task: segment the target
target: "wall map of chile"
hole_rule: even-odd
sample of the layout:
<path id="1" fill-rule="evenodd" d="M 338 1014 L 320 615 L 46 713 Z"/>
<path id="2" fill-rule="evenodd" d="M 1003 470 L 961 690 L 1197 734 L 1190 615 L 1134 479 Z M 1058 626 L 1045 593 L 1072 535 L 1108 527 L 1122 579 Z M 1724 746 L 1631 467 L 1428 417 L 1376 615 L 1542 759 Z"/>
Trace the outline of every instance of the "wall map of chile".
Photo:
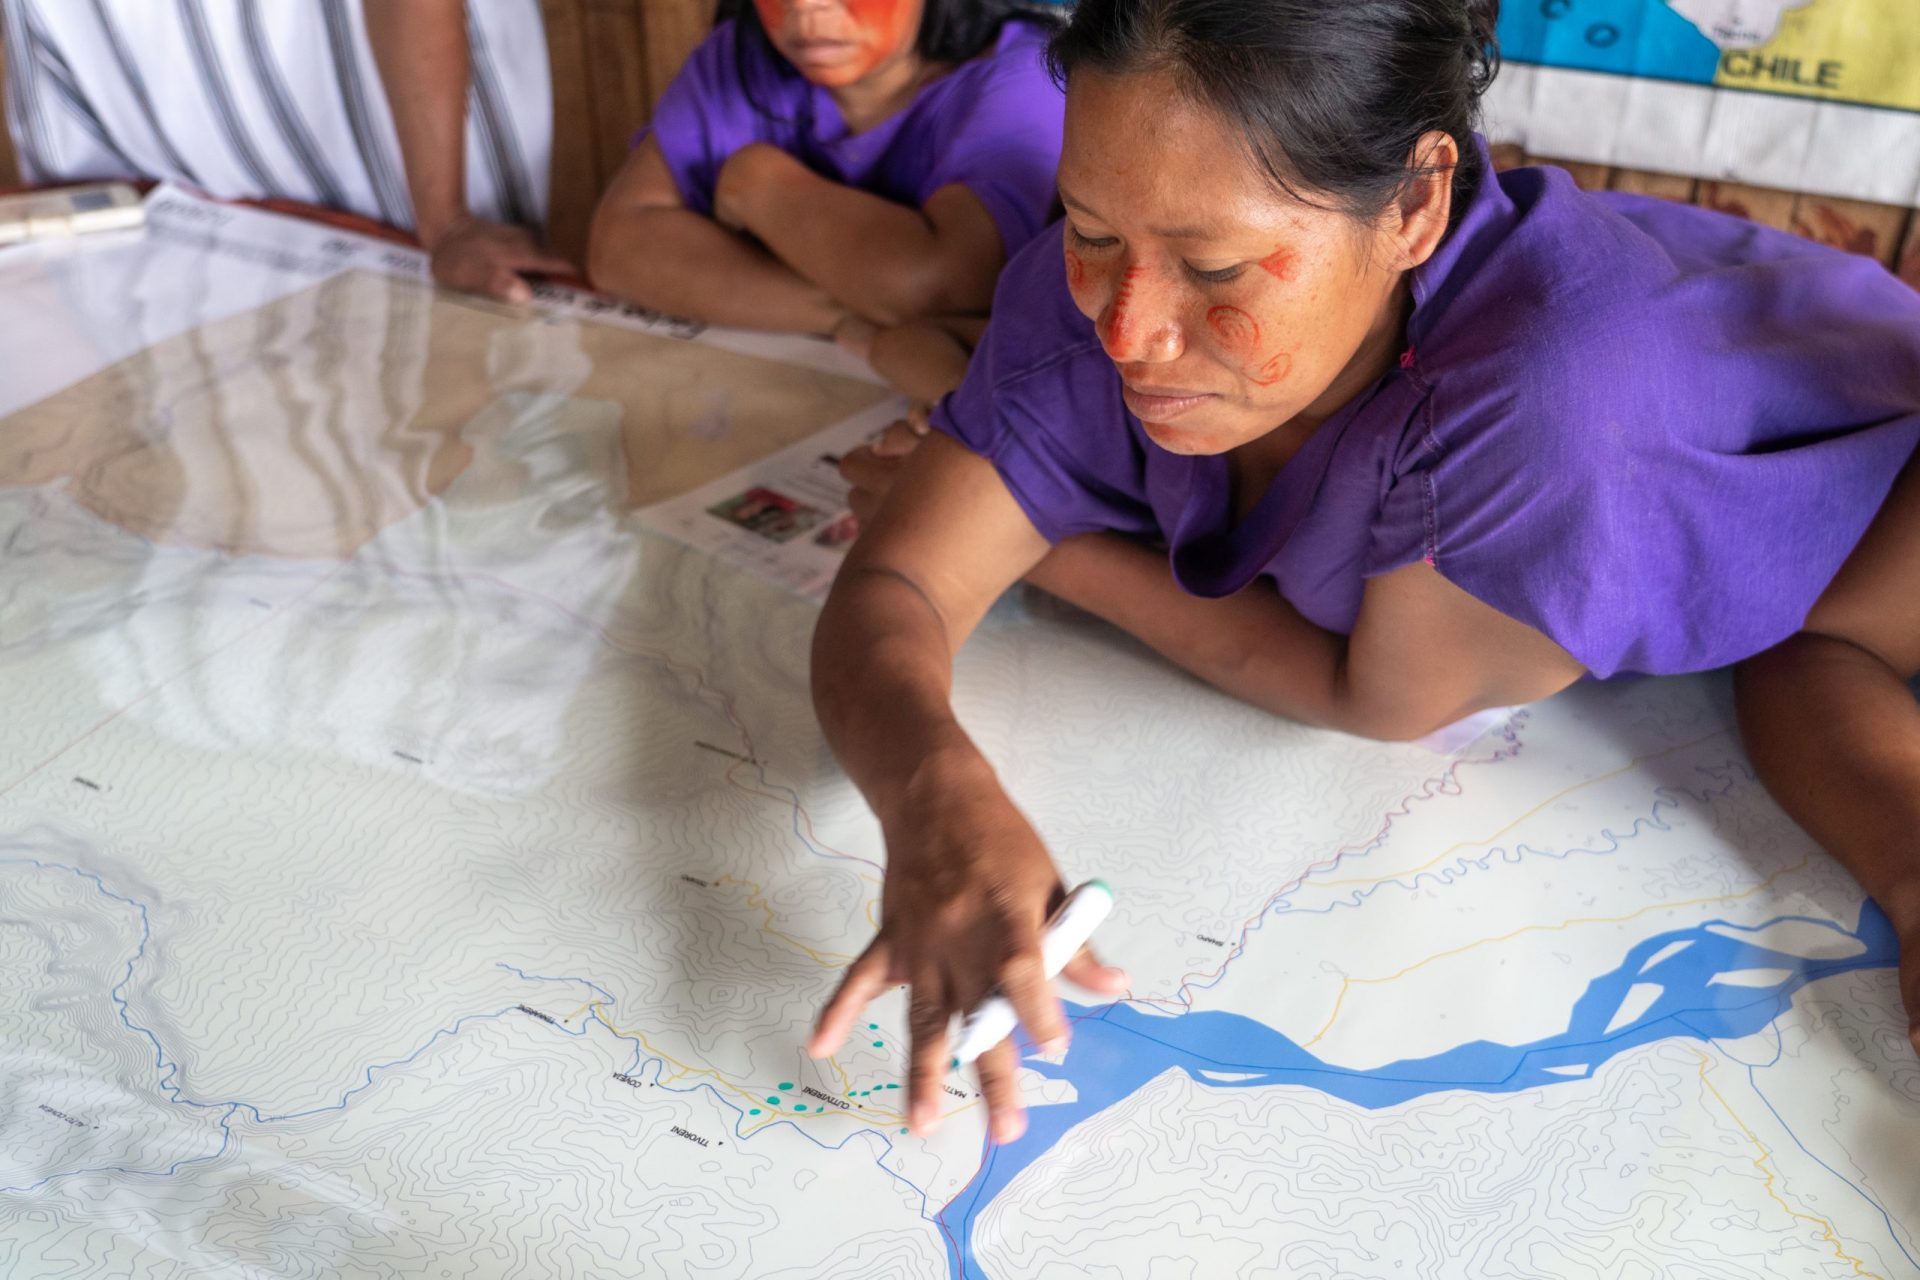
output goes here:
<path id="1" fill-rule="evenodd" d="M 1920 112 L 1920 27 L 1912 22 L 1910 0 L 1512 0 L 1503 7 L 1499 30 L 1503 56 L 1512 62 L 1853 103 L 1872 107 Z"/>

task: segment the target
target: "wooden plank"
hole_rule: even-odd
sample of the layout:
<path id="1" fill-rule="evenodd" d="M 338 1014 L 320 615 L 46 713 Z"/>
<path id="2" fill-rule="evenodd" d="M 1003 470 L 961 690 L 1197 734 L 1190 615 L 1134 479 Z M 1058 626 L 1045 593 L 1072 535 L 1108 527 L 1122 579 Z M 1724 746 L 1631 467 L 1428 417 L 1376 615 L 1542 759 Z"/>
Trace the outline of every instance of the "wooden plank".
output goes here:
<path id="1" fill-rule="evenodd" d="M 588 230 L 597 200 L 606 183 L 595 148 L 595 120 L 587 64 L 586 37 L 582 0 L 541 0 L 553 90 L 553 120 L 547 241 L 557 252 L 584 267 Z"/>
<path id="2" fill-rule="evenodd" d="M 588 90 L 593 106 L 592 146 L 602 186 L 624 161 L 634 131 L 646 121 L 649 113 L 641 0 L 582 0 Z"/>
<path id="3" fill-rule="evenodd" d="M 6 93 L 6 61 L 4 55 L 4 42 L 7 35 L 4 21 L 0 19 L 0 189 L 15 187 L 21 184 L 22 176 L 5 113 Z"/>
<path id="4" fill-rule="evenodd" d="M 1914 211 L 1911 215 L 1902 248 L 1898 260 L 1897 274 L 1916 289 L 1920 289 L 1920 211 Z"/>
<path id="5" fill-rule="evenodd" d="M 657 103 L 687 57 L 712 28 L 715 15 L 715 0 L 644 0 L 641 7 L 645 39 L 646 99 L 649 112 Z"/>
<path id="6" fill-rule="evenodd" d="M 1538 162 L 1552 164 L 1565 170 L 1573 177 L 1577 186 L 1584 190 L 1605 190 L 1609 187 L 1612 170 L 1609 166 L 1588 163 L 1558 160 Z"/>
<path id="7" fill-rule="evenodd" d="M 1684 203 L 1693 203 L 1696 194 L 1697 182 L 1694 178 L 1679 175 L 1637 170 L 1617 169 L 1613 175 L 1612 189 L 1619 191 L 1652 196 Z"/>
<path id="8" fill-rule="evenodd" d="M 1793 193 L 1727 182 L 1701 181 L 1696 197 L 1696 204 L 1784 230 L 1789 228 L 1797 198 Z"/>
<path id="9" fill-rule="evenodd" d="M 1803 237 L 1875 259 L 1890 267 L 1894 265 L 1908 220 L 1909 211 L 1903 207 L 1804 194 L 1796 202 L 1790 228 Z"/>
<path id="10" fill-rule="evenodd" d="M 1496 172 L 1525 166 L 1528 162 L 1524 149 L 1517 144 L 1507 143 L 1491 144 L 1490 151 Z"/>

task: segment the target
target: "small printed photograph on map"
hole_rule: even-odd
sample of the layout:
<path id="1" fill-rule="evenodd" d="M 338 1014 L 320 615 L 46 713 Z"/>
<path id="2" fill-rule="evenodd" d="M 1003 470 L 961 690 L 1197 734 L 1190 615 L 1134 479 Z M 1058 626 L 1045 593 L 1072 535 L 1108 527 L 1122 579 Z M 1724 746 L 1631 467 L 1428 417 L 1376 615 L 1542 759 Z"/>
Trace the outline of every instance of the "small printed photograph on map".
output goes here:
<path id="1" fill-rule="evenodd" d="M 827 518 L 824 512 L 768 488 L 755 487 L 708 508 L 709 513 L 776 543 L 785 543 L 816 528 Z"/>
<path id="2" fill-rule="evenodd" d="M 816 545 L 829 550 L 841 550 L 850 545 L 858 536 L 859 528 L 857 517 L 851 512 L 845 512 L 832 520 L 813 537 Z"/>

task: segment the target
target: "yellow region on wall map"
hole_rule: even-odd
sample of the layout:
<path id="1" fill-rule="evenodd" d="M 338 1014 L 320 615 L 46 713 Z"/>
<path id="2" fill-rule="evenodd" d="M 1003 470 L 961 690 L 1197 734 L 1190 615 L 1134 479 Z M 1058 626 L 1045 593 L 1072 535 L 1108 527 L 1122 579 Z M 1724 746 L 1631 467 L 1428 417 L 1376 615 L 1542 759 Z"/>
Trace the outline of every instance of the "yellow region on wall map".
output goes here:
<path id="1" fill-rule="evenodd" d="M 1920 110 L 1920 11 L 1911 0 L 1813 0 L 1780 13 L 1774 37 L 1749 49 L 1727 48 L 1722 53 L 1715 79 L 1716 85 L 1851 102 L 1894 109 Z"/>

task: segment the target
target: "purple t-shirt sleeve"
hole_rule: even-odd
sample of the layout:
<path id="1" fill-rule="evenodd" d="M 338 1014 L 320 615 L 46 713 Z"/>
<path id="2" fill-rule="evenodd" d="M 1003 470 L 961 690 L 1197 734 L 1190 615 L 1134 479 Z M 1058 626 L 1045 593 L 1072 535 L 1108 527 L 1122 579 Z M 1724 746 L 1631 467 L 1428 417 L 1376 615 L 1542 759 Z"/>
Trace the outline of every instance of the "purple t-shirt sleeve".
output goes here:
<path id="1" fill-rule="evenodd" d="M 1145 495 L 1144 443 L 1125 412 L 1115 372 L 1087 321 L 1074 307 L 1066 289 L 1062 255 L 1055 235 L 1044 233 L 1034 238 L 1001 275 L 989 323 L 961 386 L 935 407 L 930 424 L 992 463 L 1038 532 L 1050 542 L 1090 531 L 1150 534 L 1158 528 Z"/>
<path id="2" fill-rule="evenodd" d="M 943 125 L 939 152 L 929 172 L 921 202 L 946 185 L 962 184 L 982 202 L 998 227 L 1007 259 L 1016 255 L 1050 220 L 1056 192 L 1056 176 L 1062 143 L 1064 98 L 1044 64 L 1045 39 L 1042 30 L 1015 20 L 1011 37 L 974 78 L 966 95 Z"/>
<path id="3" fill-rule="evenodd" d="M 754 141 L 777 141 L 767 135 L 770 117 L 756 110 L 743 84 L 733 22 L 721 23 L 690 55 L 661 98 L 648 127 L 635 137 L 635 146 L 648 133 L 655 139 L 687 207 L 710 217 L 714 190 L 722 164 L 736 151 Z M 750 59 L 745 70 L 756 80 L 755 91 L 776 96 L 782 88 L 761 57 Z M 777 95 L 769 105 L 779 106 Z"/>
<path id="4" fill-rule="evenodd" d="M 1679 298 L 1649 309 L 1639 288 L 1610 292 L 1602 277 L 1505 280 L 1505 296 L 1523 304 L 1475 309 L 1484 321 L 1413 370 L 1429 392 L 1402 435 L 1365 564 L 1368 577 L 1426 558 L 1455 586 L 1554 639 L 1597 676 L 1701 670 L 1734 662 L 1790 636 L 1863 533 L 1920 433 L 1920 301 L 1872 261 L 1813 252 L 1783 236 L 1768 271 L 1738 274 L 1740 307 L 1691 278 Z M 1648 278 L 1655 262 L 1631 224 L 1617 220 L 1604 229 L 1619 239 L 1592 259 L 1597 273 Z M 1541 324 L 1527 300 L 1563 292 L 1589 299 L 1577 327 Z M 1689 226 L 1689 245 L 1706 245 L 1717 228 Z M 1730 219 L 1720 231 L 1731 241 L 1754 233 Z"/>

